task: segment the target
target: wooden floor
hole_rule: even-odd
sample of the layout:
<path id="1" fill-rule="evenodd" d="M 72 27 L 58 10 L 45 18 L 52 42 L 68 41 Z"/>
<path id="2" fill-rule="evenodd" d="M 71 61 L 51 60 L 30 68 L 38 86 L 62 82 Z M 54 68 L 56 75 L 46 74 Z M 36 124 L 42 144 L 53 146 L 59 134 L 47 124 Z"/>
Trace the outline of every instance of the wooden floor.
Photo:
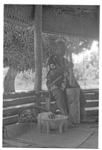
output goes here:
<path id="1" fill-rule="evenodd" d="M 7 138 L 3 140 L 3 147 L 17 147 L 21 148 L 25 147 L 30 148 L 30 147 L 35 148 L 39 147 L 40 148 L 61 148 L 63 147 L 64 149 L 64 145 L 62 144 L 65 144 L 65 149 L 66 147 L 69 148 L 98 148 L 98 124 L 93 124 L 89 123 L 91 124 L 81 124 L 76 127 L 72 129 L 69 129 L 68 134 L 67 133 L 63 133 L 63 135 L 55 135 L 57 134 L 52 135 L 48 135 L 46 141 L 47 139 L 47 144 L 43 144 L 42 140 L 41 139 L 35 140 L 38 136 L 38 133 L 36 137 L 36 134 L 37 132 L 33 130 L 28 132 L 27 134 L 19 136 L 21 137 L 15 138 Z M 56 142 L 54 144 L 56 145 L 51 144 L 51 139 L 53 140 L 55 138 Z M 47 135 L 43 134 L 39 136 L 43 136 L 41 137 L 46 138 L 46 136 Z M 57 139 L 56 141 L 56 137 L 59 138 L 59 142 Z M 35 136 L 34 134 L 35 132 Z M 71 142 L 72 140 L 72 144 Z"/>

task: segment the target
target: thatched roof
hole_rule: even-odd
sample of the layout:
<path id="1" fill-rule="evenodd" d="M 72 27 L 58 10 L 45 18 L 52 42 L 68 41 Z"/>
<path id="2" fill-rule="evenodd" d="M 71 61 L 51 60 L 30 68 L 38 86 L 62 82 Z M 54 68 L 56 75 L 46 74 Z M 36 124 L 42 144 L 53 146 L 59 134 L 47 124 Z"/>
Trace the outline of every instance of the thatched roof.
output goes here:
<path id="1" fill-rule="evenodd" d="M 73 36 L 90 37 L 88 38 L 98 39 L 99 37 L 99 6 L 80 6 L 74 5 L 76 6 L 66 5 L 44 5 L 43 7 L 42 30 L 44 32 L 58 34 L 64 34 Z M 34 10 L 35 6 L 33 5 L 5 5 L 4 14 L 4 18 L 6 21 L 10 21 L 15 23 L 16 24 L 20 24 L 26 26 L 33 26 L 34 24 Z"/>

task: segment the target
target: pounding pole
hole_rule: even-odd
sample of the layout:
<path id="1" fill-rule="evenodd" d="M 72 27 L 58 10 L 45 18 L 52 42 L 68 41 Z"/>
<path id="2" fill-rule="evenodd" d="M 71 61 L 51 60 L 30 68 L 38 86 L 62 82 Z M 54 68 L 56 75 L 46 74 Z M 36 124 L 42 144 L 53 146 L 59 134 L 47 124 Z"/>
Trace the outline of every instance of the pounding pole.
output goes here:
<path id="1" fill-rule="evenodd" d="M 73 83 L 73 70 L 72 65 L 69 69 L 70 75 L 70 82 L 69 80 L 71 86 Z M 70 63 L 72 64 L 73 63 L 72 58 L 72 52 L 70 50 L 69 55 Z"/>
<path id="2" fill-rule="evenodd" d="M 35 8 L 35 16 L 34 27 L 35 25 L 34 34 L 34 49 L 35 65 L 35 79 L 34 86 L 34 90 L 38 91 L 41 90 L 42 80 L 42 5 L 36 5 Z"/>

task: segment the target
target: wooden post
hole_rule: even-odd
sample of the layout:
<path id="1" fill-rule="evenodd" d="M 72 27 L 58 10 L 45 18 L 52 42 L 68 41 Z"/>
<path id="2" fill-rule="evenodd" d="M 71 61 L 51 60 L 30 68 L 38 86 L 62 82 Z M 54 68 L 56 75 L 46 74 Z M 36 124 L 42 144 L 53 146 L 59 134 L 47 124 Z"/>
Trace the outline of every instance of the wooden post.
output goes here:
<path id="1" fill-rule="evenodd" d="M 73 81 L 73 70 L 72 65 L 69 69 L 70 75 L 70 85 L 72 85 Z M 69 55 L 70 63 L 72 64 L 73 63 L 72 60 L 72 52 L 70 50 Z"/>
<path id="2" fill-rule="evenodd" d="M 35 25 L 34 32 L 34 48 L 35 64 L 35 81 L 34 90 L 41 90 L 42 80 L 42 6 L 40 5 L 36 5 L 35 8 L 35 14 L 34 27 Z"/>

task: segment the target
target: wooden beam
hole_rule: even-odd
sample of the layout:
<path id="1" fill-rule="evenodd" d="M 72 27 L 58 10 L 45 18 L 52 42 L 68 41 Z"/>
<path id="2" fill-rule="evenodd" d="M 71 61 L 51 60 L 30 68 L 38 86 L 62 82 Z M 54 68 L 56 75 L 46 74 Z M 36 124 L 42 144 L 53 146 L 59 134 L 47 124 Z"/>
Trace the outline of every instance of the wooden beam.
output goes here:
<path id="1" fill-rule="evenodd" d="M 34 28 L 35 26 L 34 31 L 34 50 L 35 56 L 34 54 L 35 58 L 35 81 L 34 90 L 41 90 L 42 78 L 42 6 L 40 5 L 36 5 L 35 8 L 35 15 Z"/>

